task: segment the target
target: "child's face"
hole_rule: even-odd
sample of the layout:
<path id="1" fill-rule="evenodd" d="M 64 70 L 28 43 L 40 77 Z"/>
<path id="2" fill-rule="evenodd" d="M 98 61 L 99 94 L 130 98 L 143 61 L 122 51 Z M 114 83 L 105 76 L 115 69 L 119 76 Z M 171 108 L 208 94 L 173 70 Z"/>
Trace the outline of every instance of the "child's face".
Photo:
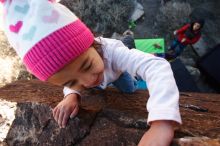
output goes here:
<path id="1" fill-rule="evenodd" d="M 200 29 L 201 25 L 198 23 L 194 23 L 193 28 L 194 31 L 196 31 Z"/>
<path id="2" fill-rule="evenodd" d="M 90 88 L 98 86 L 102 81 L 103 80 L 104 64 L 102 59 L 94 47 L 91 47 L 84 53 L 78 57 L 69 64 L 48 79 L 48 82 L 58 85 L 64 86 L 75 89 L 81 90 L 86 88 Z"/>

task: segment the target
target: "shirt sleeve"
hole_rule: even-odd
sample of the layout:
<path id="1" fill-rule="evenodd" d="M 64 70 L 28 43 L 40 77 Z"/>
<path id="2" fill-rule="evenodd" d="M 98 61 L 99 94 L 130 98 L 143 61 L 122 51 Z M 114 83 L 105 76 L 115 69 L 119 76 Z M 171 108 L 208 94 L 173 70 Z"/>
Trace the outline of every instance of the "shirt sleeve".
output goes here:
<path id="1" fill-rule="evenodd" d="M 199 41 L 199 40 L 201 37 L 201 35 L 198 35 L 195 37 L 191 40 L 190 39 L 190 44 L 194 44 Z"/>
<path id="2" fill-rule="evenodd" d="M 63 89 L 64 99 L 67 95 L 72 94 L 78 94 L 81 98 L 81 95 L 79 91 L 74 90 L 67 87 L 64 87 Z"/>
<path id="3" fill-rule="evenodd" d="M 185 25 L 179 29 L 177 30 L 177 34 L 184 33 L 190 26 L 190 24 L 187 24 Z"/>
<path id="4" fill-rule="evenodd" d="M 120 47 L 112 49 L 112 54 L 113 66 L 119 70 L 126 71 L 133 76 L 137 75 L 142 77 L 147 83 L 148 88 L 150 96 L 147 103 L 147 109 L 149 113 L 148 118 L 148 123 L 158 120 L 170 120 L 175 121 L 181 124 L 182 123 L 179 110 L 179 93 L 170 65 L 166 60 L 162 58 L 156 57 L 150 54 L 142 52 L 136 49 L 132 49 L 130 50 L 124 46 L 125 47 Z"/>

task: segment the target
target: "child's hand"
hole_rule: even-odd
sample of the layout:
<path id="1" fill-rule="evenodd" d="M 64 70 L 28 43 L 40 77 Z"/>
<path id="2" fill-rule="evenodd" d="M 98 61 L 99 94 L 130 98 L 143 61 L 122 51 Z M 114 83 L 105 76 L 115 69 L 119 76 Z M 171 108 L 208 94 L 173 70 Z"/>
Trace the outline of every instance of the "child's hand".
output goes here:
<path id="1" fill-rule="evenodd" d="M 70 94 L 66 96 L 53 110 L 53 116 L 56 121 L 60 127 L 64 128 L 65 127 L 67 122 L 69 118 L 72 118 L 77 115 L 79 109 L 79 105 L 78 96 L 77 94 Z"/>
<path id="2" fill-rule="evenodd" d="M 174 123 L 171 121 L 156 121 L 154 122 L 153 122 L 150 129 L 144 134 L 139 143 L 138 146 L 169 146 L 173 138 L 174 134 L 174 130 L 172 124 Z"/>
<path id="3" fill-rule="evenodd" d="M 183 38 L 181 41 L 181 43 L 185 42 L 186 40 L 186 38 Z"/>

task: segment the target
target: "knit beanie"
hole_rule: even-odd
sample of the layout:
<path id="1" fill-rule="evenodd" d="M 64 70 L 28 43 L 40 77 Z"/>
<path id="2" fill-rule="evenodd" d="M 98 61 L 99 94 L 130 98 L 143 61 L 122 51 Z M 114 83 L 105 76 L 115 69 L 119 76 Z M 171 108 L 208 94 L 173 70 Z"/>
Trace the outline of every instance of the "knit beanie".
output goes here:
<path id="1" fill-rule="evenodd" d="M 66 65 L 83 53 L 91 46 L 94 40 L 94 37 L 90 30 L 86 27 L 84 23 L 80 20 L 69 10 L 63 5 L 52 0 L 0 0 L 3 5 L 4 15 L 4 30 L 9 42 L 16 51 L 21 58 L 28 71 L 29 71 L 38 78 L 43 81 L 45 81 L 51 76 L 57 72 L 61 69 Z"/>

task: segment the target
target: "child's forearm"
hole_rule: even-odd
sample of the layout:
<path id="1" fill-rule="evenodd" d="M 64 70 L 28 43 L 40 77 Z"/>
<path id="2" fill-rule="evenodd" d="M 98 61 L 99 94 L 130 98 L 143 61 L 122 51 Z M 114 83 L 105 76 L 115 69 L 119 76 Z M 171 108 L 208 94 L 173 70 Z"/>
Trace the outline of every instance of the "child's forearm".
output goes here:
<path id="1" fill-rule="evenodd" d="M 153 121 L 150 128 L 143 136 L 140 141 L 138 145 L 139 146 L 158 145 L 169 146 L 174 136 L 174 130 L 173 126 L 172 121 L 166 121 L 160 120 L 162 121 Z"/>

